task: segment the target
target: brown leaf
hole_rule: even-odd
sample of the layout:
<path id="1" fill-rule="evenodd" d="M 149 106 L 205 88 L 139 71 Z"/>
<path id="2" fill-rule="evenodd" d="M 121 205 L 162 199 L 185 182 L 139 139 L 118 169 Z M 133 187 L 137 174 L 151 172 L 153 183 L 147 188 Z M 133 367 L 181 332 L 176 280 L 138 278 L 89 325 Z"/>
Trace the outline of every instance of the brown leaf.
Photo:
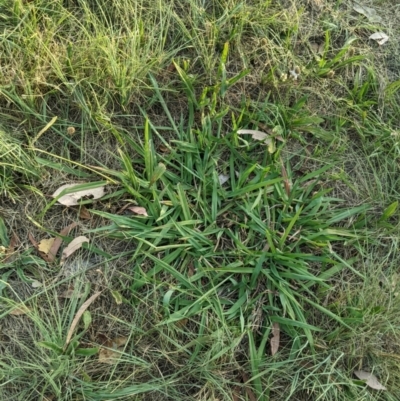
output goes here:
<path id="1" fill-rule="evenodd" d="M 128 342 L 128 337 L 118 337 L 113 340 L 109 340 L 105 343 L 105 347 L 102 347 L 99 352 L 99 357 L 98 359 L 99 363 L 114 364 L 117 362 L 121 355 L 122 348 Z"/>
<path id="2" fill-rule="evenodd" d="M 128 341 L 128 337 L 122 336 L 118 337 L 116 337 L 113 341 L 112 339 L 113 346 L 120 347 L 124 346 Z"/>
<path id="3" fill-rule="evenodd" d="M 250 380 L 245 372 L 242 372 L 242 375 L 243 381 L 245 385 L 245 389 L 247 394 L 250 401 L 257 401 L 257 399 L 254 393 L 251 389 L 251 388 L 246 385 L 246 383 Z"/>
<path id="4" fill-rule="evenodd" d="M 387 390 L 378 380 L 376 376 L 369 372 L 364 371 L 360 370 L 357 370 L 353 373 L 361 380 L 365 380 L 366 385 L 371 388 L 377 390 Z"/>
<path id="5" fill-rule="evenodd" d="M 105 348 L 101 348 L 99 351 L 99 355 L 98 360 L 99 363 L 114 364 L 116 363 L 121 355 L 121 353 L 117 350 Z"/>
<path id="6" fill-rule="evenodd" d="M 77 250 L 82 247 L 82 244 L 86 242 L 87 242 L 88 244 L 89 240 L 87 237 L 83 236 L 78 236 L 69 243 L 67 247 L 63 250 L 61 260 L 62 262 Z"/>
<path id="7" fill-rule="evenodd" d="M 241 391 L 240 386 L 235 386 L 232 393 L 232 401 L 239 401 L 240 399 L 240 395 Z"/>
<path id="8" fill-rule="evenodd" d="M 50 262 L 54 261 L 54 260 L 61 245 L 63 240 L 62 236 L 67 236 L 70 232 L 71 230 L 77 226 L 77 222 L 74 222 L 69 225 L 59 232 L 60 237 L 57 237 L 54 242 L 49 252 L 48 257 L 48 258 Z"/>
<path id="9" fill-rule="evenodd" d="M 72 322 L 68 332 L 64 349 L 66 349 L 68 345 L 71 340 L 72 336 L 79 321 L 83 314 L 90 305 L 99 297 L 102 292 L 98 291 L 98 292 L 94 293 L 89 299 L 84 302 L 77 312 Z"/>
<path id="10" fill-rule="evenodd" d="M 281 173 L 284 180 L 284 182 L 285 190 L 288 196 L 290 196 L 291 188 L 291 187 L 286 170 L 282 161 L 281 169 Z"/>
<path id="11" fill-rule="evenodd" d="M 136 206 L 132 206 L 127 208 L 127 210 L 129 210 L 136 214 L 146 216 L 148 216 L 146 209 L 142 207 Z"/>
<path id="12" fill-rule="evenodd" d="M 49 239 L 44 239 L 39 242 L 38 246 L 38 250 L 41 252 L 45 253 L 46 255 L 50 253 L 49 252 L 55 240 L 55 238 L 47 238 Z"/>
<path id="13" fill-rule="evenodd" d="M 37 242 L 31 233 L 29 231 L 28 236 L 28 237 L 33 246 L 37 249 L 38 248 L 38 244 Z"/>
<path id="14" fill-rule="evenodd" d="M 5 261 L 12 262 L 15 258 L 16 254 L 14 253 L 17 247 L 20 245 L 20 241 L 18 237 L 14 232 L 11 237 L 10 242 L 8 247 L 5 251 L 5 256 L 2 262 L 7 262 Z"/>
<path id="15" fill-rule="evenodd" d="M 90 220 L 91 218 L 91 216 L 87 208 L 83 206 L 81 206 L 79 210 L 79 218 L 83 220 Z"/>
<path id="16" fill-rule="evenodd" d="M 100 187 L 83 190 L 73 192 L 62 196 L 56 201 L 65 206 L 71 206 L 78 205 L 80 200 L 84 197 L 88 196 L 93 199 L 97 199 L 103 197 L 105 193 L 104 185 Z M 66 184 L 57 189 L 53 194 L 52 197 L 55 198 L 64 190 L 68 188 L 72 188 L 81 184 L 76 183 L 72 184 Z"/>
<path id="17" fill-rule="evenodd" d="M 275 322 L 273 323 L 272 332 L 272 337 L 270 341 L 271 349 L 271 355 L 275 355 L 278 351 L 280 343 L 280 330 L 279 323 Z"/>

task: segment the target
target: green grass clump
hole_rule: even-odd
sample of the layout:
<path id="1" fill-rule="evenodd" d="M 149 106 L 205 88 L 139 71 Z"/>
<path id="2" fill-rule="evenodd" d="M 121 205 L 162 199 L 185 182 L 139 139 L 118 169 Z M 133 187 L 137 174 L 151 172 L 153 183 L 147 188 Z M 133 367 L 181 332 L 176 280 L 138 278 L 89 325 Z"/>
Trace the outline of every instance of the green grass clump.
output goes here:
<path id="1" fill-rule="evenodd" d="M 379 24 L 341 1 L 295 0 L 286 2 L 217 0 L 210 3 L 198 0 L 166 2 L 117 0 L 17 1 L 6 4 L 0 12 L 2 52 L 0 82 L 0 327 L 0 398 L 14 400 L 336 400 L 397 400 L 399 392 L 399 237 L 398 201 L 400 196 L 399 133 L 399 55 L 395 6 L 384 0 L 370 2 L 382 19 Z M 63 207 L 51 196 L 61 185 L 76 182 L 81 190 L 105 185 L 106 195 L 97 200 L 86 195 L 79 206 Z M 88 238 L 81 249 L 66 259 L 58 254 L 54 262 L 44 260 L 42 239 L 61 237 L 65 245 L 81 234 Z M 375 391 L 354 376 L 355 369 L 372 372 L 388 390 Z M 381 47 L 368 38 L 374 31 L 388 32 L 390 40 Z M 278 351 L 271 347 L 278 326 L 280 331 Z M 58 234 L 72 223 L 79 223 L 68 235 Z M 84 303 L 98 292 L 102 293 L 89 306 Z"/>

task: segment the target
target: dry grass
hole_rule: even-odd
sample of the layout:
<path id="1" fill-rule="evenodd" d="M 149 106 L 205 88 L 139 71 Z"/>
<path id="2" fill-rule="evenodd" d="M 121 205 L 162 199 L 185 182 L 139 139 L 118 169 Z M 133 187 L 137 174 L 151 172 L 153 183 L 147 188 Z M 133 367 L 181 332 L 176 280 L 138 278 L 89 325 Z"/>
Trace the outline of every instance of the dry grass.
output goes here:
<path id="1" fill-rule="evenodd" d="M 385 221 L 379 220 L 388 206 L 400 198 L 399 86 L 399 45 L 396 39 L 400 7 L 388 1 L 365 1 L 383 18 L 380 24 L 369 22 L 345 2 L 320 0 L 248 1 L 218 0 L 207 4 L 199 0 L 166 4 L 149 0 L 132 1 L 38 0 L 32 3 L 18 0 L 1 10 L 3 52 L 0 79 L 0 214 L 8 233 L 0 237 L 2 247 L 14 233 L 20 240 L 11 259 L 0 262 L 0 398 L 12 400 L 246 400 L 397 400 L 399 396 L 399 317 L 398 244 L 400 236 L 398 211 Z M 355 214 L 340 222 L 340 228 L 355 235 L 344 241 L 329 240 L 333 250 L 351 263 L 353 270 L 341 267 L 326 280 L 329 288 L 313 283 L 311 292 L 303 295 L 297 276 L 287 276 L 283 282 L 300 303 L 308 323 L 324 330 L 313 332 L 314 348 L 301 328 L 283 325 L 279 353 L 272 356 L 269 349 L 270 316 L 289 316 L 270 279 L 260 278 L 252 288 L 250 273 L 227 276 L 218 268 L 243 269 L 255 266 L 255 256 L 268 241 L 251 221 L 272 221 L 279 230 L 286 225 L 264 210 L 279 210 L 280 189 L 259 198 L 250 190 L 237 198 L 217 188 L 217 175 L 235 169 L 255 181 L 264 167 L 281 175 L 281 159 L 292 182 L 330 163 L 332 168 L 321 174 L 315 192 L 333 188 L 329 196 L 344 199 L 344 208 L 370 204 L 368 214 Z M 37 240 L 54 235 L 73 221 L 80 222 L 72 236 L 87 235 L 93 248 L 81 250 L 64 265 L 44 263 L 37 255 L 28 238 L 29 232 Z M 53 191 L 66 182 L 109 180 L 107 198 L 90 203 L 91 220 L 79 219 L 79 208 L 47 207 Z M 281 126 L 285 140 L 272 155 L 246 138 L 247 144 L 238 140 L 235 130 L 243 127 L 263 130 Z M 79 344 L 62 352 L 66 334 L 80 305 L 96 290 L 103 290 L 78 328 Z M 101 364 L 96 356 L 78 355 L 86 350 L 107 345 L 120 336 L 128 338 L 118 363 Z M 117 213 L 129 199 L 147 207 L 161 222 L 132 217 L 133 227 L 118 225 L 127 215 Z M 355 381 L 353 370 L 372 370 L 389 389 L 378 393 Z M 168 169 L 151 190 L 134 181 L 147 179 L 159 161 Z M 367 38 L 378 29 L 387 32 L 391 40 L 381 47 Z M 33 139 L 54 115 L 58 119 L 37 141 Z M 17 316 L 10 311 L 24 301 L 30 311 Z M 310 271 L 317 275 L 324 271 L 321 262 L 310 262 Z M 182 237 L 189 245 L 180 253 L 170 246 L 182 245 Z M 82 297 L 61 298 L 69 288 Z M 332 314 L 310 306 L 306 300 L 313 300 Z M 160 248 L 153 255 L 142 238 Z M 247 70 L 234 86 L 226 81 Z M 145 135 L 145 122 L 151 124 L 150 140 Z M 340 213 L 333 202 L 328 213 Z M 188 211 L 178 208 L 187 199 Z M 32 279 L 44 284 L 33 289 Z M 243 297 L 241 306 L 227 313 Z M 333 320 L 333 313 L 348 327 Z M 162 224 L 172 226 L 160 233 Z M 137 176 L 129 174 L 129 164 Z"/>

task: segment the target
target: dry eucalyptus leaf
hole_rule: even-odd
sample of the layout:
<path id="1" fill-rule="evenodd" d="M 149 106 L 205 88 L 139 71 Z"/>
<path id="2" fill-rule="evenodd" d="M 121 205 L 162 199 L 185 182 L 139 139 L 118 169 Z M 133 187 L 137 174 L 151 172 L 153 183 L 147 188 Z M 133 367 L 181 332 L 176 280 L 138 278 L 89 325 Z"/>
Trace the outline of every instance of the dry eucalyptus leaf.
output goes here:
<path id="1" fill-rule="evenodd" d="M 371 388 L 377 390 L 386 390 L 386 386 L 385 388 L 378 380 L 376 376 L 369 372 L 364 371 L 360 370 L 356 370 L 358 371 L 354 371 L 355 376 L 356 376 L 361 380 L 365 380 L 366 385 Z"/>
<path id="2" fill-rule="evenodd" d="M 229 176 L 228 175 L 224 175 L 222 174 L 218 176 L 219 181 L 220 185 L 222 185 L 228 181 L 229 180 Z"/>
<path id="3" fill-rule="evenodd" d="M 101 291 L 94 293 L 89 299 L 84 302 L 77 312 L 72 322 L 68 332 L 64 348 L 66 349 L 68 345 L 72 338 L 72 336 L 81 317 L 88 307 L 101 295 Z"/>
<path id="4" fill-rule="evenodd" d="M 383 32 L 377 32 L 368 37 L 370 38 L 369 39 L 375 40 L 379 45 L 382 45 L 388 41 L 389 37 Z"/>
<path id="5" fill-rule="evenodd" d="M 48 256 L 48 260 L 49 262 L 53 262 L 61 245 L 63 240 L 61 237 L 56 237 L 49 251 Z M 78 225 L 74 222 L 66 227 L 62 230 L 59 232 L 60 236 L 67 236 L 70 232 L 70 231 Z"/>
<path id="6" fill-rule="evenodd" d="M 61 204 L 65 206 L 71 206 L 78 205 L 80 200 L 84 197 L 87 196 L 93 199 L 97 199 L 102 197 L 105 193 L 104 185 L 100 187 L 85 190 L 81 190 L 64 195 L 60 197 L 57 201 Z M 66 184 L 57 189 L 53 194 L 52 197 L 55 198 L 64 190 L 68 188 L 72 188 L 80 184 L 77 183 L 73 184 Z"/>
<path id="7" fill-rule="evenodd" d="M 63 250 L 62 254 L 61 261 L 63 261 L 80 248 L 81 248 L 83 243 L 89 242 L 88 238 L 84 236 L 81 236 L 77 237 L 69 243 L 67 247 Z"/>
<path id="8" fill-rule="evenodd" d="M 237 131 L 238 134 L 242 135 L 247 134 L 251 135 L 253 139 L 258 140 L 262 142 L 270 147 L 273 145 L 273 139 L 267 134 L 261 131 L 256 130 L 242 129 Z"/>
<path id="9" fill-rule="evenodd" d="M 381 22 L 382 18 L 378 15 L 375 9 L 368 7 L 364 5 L 356 4 L 354 4 L 353 9 L 357 12 L 365 16 L 368 20 L 368 21 L 373 23 L 376 22 Z"/>
<path id="10" fill-rule="evenodd" d="M 48 239 L 44 239 L 39 242 L 38 246 L 38 250 L 43 253 L 48 254 L 55 240 L 55 238 L 50 238 Z"/>
<path id="11" fill-rule="evenodd" d="M 280 343 L 280 330 L 279 323 L 275 322 L 273 323 L 272 332 L 272 337 L 270 341 L 271 349 L 271 354 L 274 355 L 278 352 L 279 347 Z"/>
<path id="12" fill-rule="evenodd" d="M 142 207 L 136 206 L 133 206 L 126 208 L 136 214 L 146 216 L 148 216 L 146 209 Z"/>

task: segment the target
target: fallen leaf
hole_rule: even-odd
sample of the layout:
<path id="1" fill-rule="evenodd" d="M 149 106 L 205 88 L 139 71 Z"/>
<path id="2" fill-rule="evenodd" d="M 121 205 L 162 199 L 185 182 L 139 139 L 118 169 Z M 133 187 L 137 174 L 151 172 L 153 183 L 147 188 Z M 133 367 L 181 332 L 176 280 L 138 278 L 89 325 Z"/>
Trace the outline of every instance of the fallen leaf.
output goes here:
<path id="1" fill-rule="evenodd" d="M 270 137 L 270 135 L 265 133 L 261 131 L 255 130 L 241 129 L 243 130 L 238 130 L 237 133 L 241 135 L 245 134 L 249 134 L 252 135 L 253 139 L 261 141 L 268 146 L 268 150 L 270 154 L 274 153 L 275 149 L 275 144 L 274 139 Z"/>
<path id="2" fill-rule="evenodd" d="M 69 243 L 67 247 L 63 250 L 61 260 L 62 262 L 77 250 L 81 248 L 83 243 L 89 242 L 88 238 L 84 236 L 78 236 Z"/>
<path id="3" fill-rule="evenodd" d="M 310 42 L 310 46 L 313 52 L 317 54 L 322 54 L 324 51 L 324 43 L 321 43 L 319 44 L 315 42 Z"/>
<path id="4" fill-rule="evenodd" d="M 128 339 L 127 337 L 118 337 L 112 340 L 108 340 L 105 344 L 105 347 L 102 347 L 99 352 L 99 357 L 98 359 L 99 363 L 114 364 L 117 362 L 120 357 L 123 350 L 122 347 L 127 343 Z"/>
<path id="5" fill-rule="evenodd" d="M 31 282 L 31 286 L 34 288 L 38 288 L 43 286 L 43 283 L 42 283 L 37 280 L 34 280 Z"/>
<path id="6" fill-rule="evenodd" d="M 105 348 L 101 348 L 99 352 L 98 362 L 101 363 L 111 364 L 115 364 L 118 360 L 121 355 L 121 353 L 117 350 Z"/>
<path id="7" fill-rule="evenodd" d="M 228 181 L 229 180 L 229 176 L 228 175 L 224 175 L 222 174 L 218 176 L 219 181 L 220 185 L 222 185 Z"/>
<path id="8" fill-rule="evenodd" d="M 117 305 L 118 305 L 122 304 L 123 300 L 123 298 L 119 291 L 113 290 L 111 290 L 111 293 Z"/>
<path id="9" fill-rule="evenodd" d="M 44 239 L 39 242 L 38 246 L 38 250 L 41 252 L 45 253 L 46 255 L 49 254 L 51 248 L 55 240 L 55 238 L 51 238 L 47 239 Z"/>
<path id="10" fill-rule="evenodd" d="M 55 239 L 51 248 L 48 254 L 48 258 L 49 262 L 55 261 L 54 260 L 61 245 L 63 240 L 62 236 L 67 236 L 70 232 L 71 230 L 77 226 L 77 225 L 76 221 L 66 227 L 62 230 L 61 230 L 59 234 L 60 236 Z"/>
<path id="11" fill-rule="evenodd" d="M 366 385 L 371 388 L 377 390 L 386 390 L 386 386 L 385 388 L 378 380 L 376 376 L 371 373 L 365 371 L 360 370 L 354 371 L 354 373 L 360 380 L 365 380 Z"/>
<path id="12" fill-rule="evenodd" d="M 79 218 L 83 220 L 90 220 L 91 218 L 91 216 L 87 208 L 83 206 L 81 206 L 79 210 Z"/>
<path id="13" fill-rule="evenodd" d="M 11 237 L 11 239 L 8 248 L 4 248 L 5 257 L 3 258 L 2 262 L 5 263 L 6 261 L 11 262 L 15 259 L 16 255 L 15 252 L 16 248 L 20 245 L 20 241 L 18 237 L 14 232 Z"/>
<path id="14" fill-rule="evenodd" d="M 37 242 L 31 233 L 29 231 L 28 236 L 28 237 L 33 246 L 37 249 L 38 248 L 38 244 Z"/>
<path id="15" fill-rule="evenodd" d="M 280 330 L 279 323 L 275 322 L 273 323 L 272 332 L 272 337 L 270 341 L 271 349 L 271 354 L 274 355 L 278 352 L 279 347 L 280 343 Z"/>
<path id="16" fill-rule="evenodd" d="M 272 141 L 271 136 L 261 131 L 255 130 L 245 129 L 242 129 L 237 131 L 237 133 L 241 135 L 247 134 L 251 135 L 253 139 L 261 141 L 266 144 L 269 145 L 270 145 Z"/>
<path id="17" fill-rule="evenodd" d="M 377 41 L 378 44 L 381 45 L 382 45 L 388 41 L 389 37 L 383 32 L 378 32 L 373 34 L 368 38 Z"/>
<path id="18" fill-rule="evenodd" d="M 81 317 L 88 307 L 100 296 L 101 292 L 101 291 L 94 293 L 89 299 L 84 302 L 77 312 L 73 320 L 69 329 L 64 347 L 65 350 L 71 340 L 71 339 L 77 325 Z"/>
<path id="19" fill-rule="evenodd" d="M 148 216 L 146 209 L 142 207 L 136 206 L 130 206 L 132 207 L 127 207 L 126 209 L 131 211 L 136 214 L 146 216 Z"/>
<path id="20" fill-rule="evenodd" d="M 247 384 L 249 382 L 249 378 L 245 372 L 242 372 L 242 377 L 245 387 L 246 392 L 250 401 L 257 401 L 257 398 L 252 390 Z"/>
<path id="21" fill-rule="evenodd" d="M 113 341 L 112 339 L 113 346 L 121 347 L 125 345 L 128 341 L 128 337 L 122 336 L 118 337 L 116 337 Z"/>
<path id="22" fill-rule="evenodd" d="M 353 9 L 357 12 L 365 16 L 369 21 L 370 22 L 374 23 L 375 22 L 380 22 L 382 21 L 382 17 L 380 17 L 377 13 L 375 9 L 368 7 L 364 5 L 356 4 L 354 4 Z"/>
<path id="23" fill-rule="evenodd" d="M 56 201 L 65 206 L 71 206 L 78 205 L 80 200 L 84 197 L 89 197 L 93 199 L 97 199 L 102 197 L 105 193 L 104 185 L 100 187 L 94 188 L 72 192 L 68 194 L 62 196 Z M 62 193 L 65 189 L 72 188 L 82 184 L 75 183 L 73 184 L 66 184 L 62 186 L 55 191 L 51 197 L 55 198 Z"/>
<path id="24" fill-rule="evenodd" d="M 30 311 L 29 308 L 24 305 L 20 305 L 22 306 L 15 307 L 9 314 L 14 316 L 18 316 L 27 314 Z"/>
<path id="25" fill-rule="evenodd" d="M 288 196 L 289 198 L 291 190 L 291 186 L 288 177 L 287 172 L 284 166 L 283 161 L 280 162 L 282 162 L 281 167 L 281 173 L 284 181 L 284 185 L 286 193 Z"/>
<path id="26" fill-rule="evenodd" d="M 75 298 L 81 298 L 83 294 L 81 293 L 77 293 L 74 288 L 70 288 L 72 287 L 69 288 L 59 295 L 60 298 L 68 298 L 66 299 Z"/>

